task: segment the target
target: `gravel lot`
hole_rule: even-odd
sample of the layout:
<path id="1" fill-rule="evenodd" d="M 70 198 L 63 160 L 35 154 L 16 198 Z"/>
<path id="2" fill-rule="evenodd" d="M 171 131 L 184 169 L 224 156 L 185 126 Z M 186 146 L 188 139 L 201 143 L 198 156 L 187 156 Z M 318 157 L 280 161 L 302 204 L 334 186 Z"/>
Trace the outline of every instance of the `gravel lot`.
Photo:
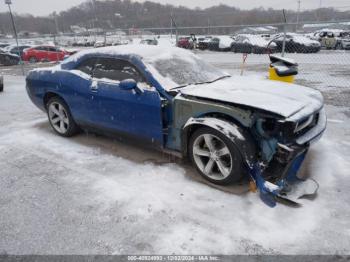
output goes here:
<path id="1" fill-rule="evenodd" d="M 324 138 L 312 148 L 303 170 L 320 182 L 319 196 L 312 200 L 303 200 L 302 208 L 292 208 L 281 204 L 271 210 L 261 202 L 257 194 L 249 193 L 245 184 L 226 188 L 215 188 L 207 184 L 186 164 L 157 152 L 107 138 L 84 134 L 66 140 L 55 135 L 49 126 L 45 115 L 33 106 L 26 95 L 24 77 L 14 75 L 19 74 L 18 68 L 1 68 L 0 72 L 5 74 L 5 92 L 0 94 L 0 254 L 220 254 L 350 254 L 350 207 L 349 196 L 350 176 L 350 130 L 349 87 L 342 86 L 344 81 L 349 81 L 348 64 L 332 63 L 326 54 L 319 54 L 325 64 L 307 64 L 308 58 L 300 59 L 301 70 L 313 68 L 301 73 L 298 81 L 321 90 L 326 97 L 329 126 Z M 217 53 L 201 52 L 200 56 L 212 63 L 232 73 L 238 73 L 240 55 Z M 263 56 L 250 56 L 246 74 L 264 73 L 266 69 Z M 324 79 L 335 78 L 333 87 L 321 79 L 314 80 L 318 73 L 328 69 L 329 75 Z M 231 57 L 235 64 L 231 64 Z"/>

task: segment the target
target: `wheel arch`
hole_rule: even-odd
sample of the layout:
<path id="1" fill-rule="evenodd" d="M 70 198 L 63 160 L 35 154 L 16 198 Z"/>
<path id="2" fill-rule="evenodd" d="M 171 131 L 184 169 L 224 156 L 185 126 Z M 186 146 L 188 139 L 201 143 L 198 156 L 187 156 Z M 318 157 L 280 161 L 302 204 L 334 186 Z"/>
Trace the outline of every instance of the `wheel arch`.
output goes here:
<path id="1" fill-rule="evenodd" d="M 47 108 L 47 104 L 51 98 L 52 99 L 53 97 L 57 97 L 61 99 L 67 104 L 67 103 L 63 97 L 57 93 L 56 92 L 48 91 L 47 91 L 44 96 L 43 99 L 44 107 Z"/>
<path id="2" fill-rule="evenodd" d="M 233 120 L 229 118 L 222 118 L 214 117 L 209 115 L 196 118 L 190 118 L 184 126 L 182 130 L 181 136 L 181 140 L 182 154 L 186 157 L 188 157 L 188 143 L 193 133 L 197 130 L 202 127 L 209 127 L 214 129 L 220 132 L 227 137 L 238 146 L 237 147 L 245 161 L 249 163 L 256 161 L 257 157 L 257 146 L 252 136 L 248 130 L 237 123 Z"/>

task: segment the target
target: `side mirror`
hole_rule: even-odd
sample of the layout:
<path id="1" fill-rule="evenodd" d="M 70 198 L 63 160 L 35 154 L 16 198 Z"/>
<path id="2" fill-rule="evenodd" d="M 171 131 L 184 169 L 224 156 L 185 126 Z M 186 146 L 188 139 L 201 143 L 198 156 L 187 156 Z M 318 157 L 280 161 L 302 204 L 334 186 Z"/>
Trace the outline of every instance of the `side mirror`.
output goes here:
<path id="1" fill-rule="evenodd" d="M 121 81 L 119 85 L 122 90 L 132 90 L 137 88 L 137 84 L 135 80 L 131 79 L 126 79 L 122 81 Z"/>

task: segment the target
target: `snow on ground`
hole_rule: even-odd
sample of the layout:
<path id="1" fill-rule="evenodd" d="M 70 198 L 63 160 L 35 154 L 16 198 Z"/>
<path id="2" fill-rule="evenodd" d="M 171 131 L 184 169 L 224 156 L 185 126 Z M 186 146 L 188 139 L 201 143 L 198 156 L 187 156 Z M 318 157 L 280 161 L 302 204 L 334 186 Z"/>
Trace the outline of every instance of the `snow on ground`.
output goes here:
<path id="1" fill-rule="evenodd" d="M 64 139 L 54 134 L 47 122 L 45 114 L 37 110 L 26 96 L 23 77 L 5 76 L 5 92 L 0 95 L 0 253 L 19 254 L 240 254 L 349 254 L 350 238 L 349 167 L 350 147 L 349 108 L 327 106 L 329 118 L 329 127 L 324 138 L 312 148 L 304 170 L 321 184 L 318 196 L 315 200 L 302 200 L 303 208 L 293 208 L 279 204 L 275 209 L 269 208 L 262 203 L 257 194 L 251 193 L 236 194 L 208 186 L 192 178 L 197 175 L 187 164 L 173 163 L 163 154 L 105 138 L 83 134 L 71 139 Z"/>

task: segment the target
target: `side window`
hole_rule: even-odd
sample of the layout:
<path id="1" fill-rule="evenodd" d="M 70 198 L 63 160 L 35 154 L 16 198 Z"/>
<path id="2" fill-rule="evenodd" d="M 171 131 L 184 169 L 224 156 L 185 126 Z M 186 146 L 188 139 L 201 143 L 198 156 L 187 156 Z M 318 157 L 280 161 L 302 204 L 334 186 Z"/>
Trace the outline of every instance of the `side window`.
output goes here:
<path id="1" fill-rule="evenodd" d="M 120 81 L 127 79 L 133 79 L 137 82 L 145 82 L 144 78 L 141 74 L 133 65 L 126 61 L 122 60 L 115 59 L 109 58 L 102 58 L 100 59 L 99 59 L 93 73 L 94 77 L 100 79 L 107 79 L 111 80 Z"/>
<path id="2" fill-rule="evenodd" d="M 75 69 L 81 71 L 89 75 L 92 75 L 92 72 L 97 62 L 97 59 L 95 58 L 88 58 L 79 64 L 79 66 Z"/>
<path id="3" fill-rule="evenodd" d="M 35 50 L 40 51 L 44 51 L 48 50 L 44 47 L 39 47 L 41 46 L 37 47 L 36 46 Z"/>
<path id="4" fill-rule="evenodd" d="M 51 52 L 57 52 L 58 51 L 57 48 L 53 47 L 48 47 L 48 51 Z"/>

